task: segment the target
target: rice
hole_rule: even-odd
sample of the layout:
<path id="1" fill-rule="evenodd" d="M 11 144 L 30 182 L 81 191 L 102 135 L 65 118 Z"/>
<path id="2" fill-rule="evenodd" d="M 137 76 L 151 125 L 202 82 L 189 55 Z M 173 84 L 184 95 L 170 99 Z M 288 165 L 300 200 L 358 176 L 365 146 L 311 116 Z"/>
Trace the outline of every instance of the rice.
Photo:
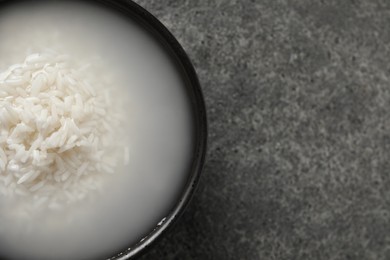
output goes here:
<path id="1" fill-rule="evenodd" d="M 79 64 L 66 55 L 50 50 L 34 53 L 27 56 L 23 63 L 12 65 L 0 74 L 0 193 L 7 197 L 26 196 L 33 198 L 31 205 L 38 207 L 46 205 L 49 209 L 60 210 L 67 205 L 86 198 L 89 192 L 100 188 L 103 175 L 115 173 L 118 166 L 129 164 L 129 149 L 124 141 L 118 139 L 125 120 L 120 106 L 121 102 L 115 94 L 112 82 L 98 71 L 98 65 L 89 63 Z"/>

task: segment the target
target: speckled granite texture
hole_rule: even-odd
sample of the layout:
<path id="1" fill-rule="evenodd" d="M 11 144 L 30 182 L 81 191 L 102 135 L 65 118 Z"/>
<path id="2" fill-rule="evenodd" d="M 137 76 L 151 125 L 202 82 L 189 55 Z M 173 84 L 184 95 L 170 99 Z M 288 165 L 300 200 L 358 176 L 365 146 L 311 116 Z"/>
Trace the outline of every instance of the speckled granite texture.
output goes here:
<path id="1" fill-rule="evenodd" d="M 208 108 L 209 124 L 209 150 L 203 177 L 196 195 L 186 212 L 174 228 L 143 259 L 196 259 L 207 260 L 244 259 L 281 260 L 390 259 L 390 29 L 390 0 L 256 0 L 252 1 L 220 0 L 178 1 L 136 0 L 143 6 L 159 18 L 175 35 L 189 54 L 198 72 Z"/>

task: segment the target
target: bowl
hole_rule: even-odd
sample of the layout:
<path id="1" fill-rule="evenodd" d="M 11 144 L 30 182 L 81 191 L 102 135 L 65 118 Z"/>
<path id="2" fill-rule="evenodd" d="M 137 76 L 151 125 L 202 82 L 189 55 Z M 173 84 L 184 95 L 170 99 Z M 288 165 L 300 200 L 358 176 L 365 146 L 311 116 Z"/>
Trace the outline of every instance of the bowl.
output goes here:
<path id="1" fill-rule="evenodd" d="M 206 110 L 204 100 L 198 78 L 194 68 L 188 56 L 177 40 L 159 20 L 146 10 L 134 2 L 126 0 L 102 0 L 88 1 L 84 1 L 99 5 L 131 20 L 141 27 L 156 40 L 173 62 L 184 83 L 183 86 L 188 97 L 190 109 L 192 114 L 193 134 L 193 144 L 191 164 L 188 172 L 184 173 L 187 177 L 185 183 L 181 189 L 180 195 L 176 197 L 172 207 L 165 216 L 163 221 L 154 227 L 141 239 L 136 243 L 130 244 L 119 252 L 112 252 L 110 260 L 116 260 L 133 259 L 138 257 L 146 251 L 173 226 L 185 209 L 194 193 L 200 178 L 203 165 L 205 160 L 207 136 L 207 127 Z M 0 7 L 17 2 L 13 0 L 0 0 Z"/>

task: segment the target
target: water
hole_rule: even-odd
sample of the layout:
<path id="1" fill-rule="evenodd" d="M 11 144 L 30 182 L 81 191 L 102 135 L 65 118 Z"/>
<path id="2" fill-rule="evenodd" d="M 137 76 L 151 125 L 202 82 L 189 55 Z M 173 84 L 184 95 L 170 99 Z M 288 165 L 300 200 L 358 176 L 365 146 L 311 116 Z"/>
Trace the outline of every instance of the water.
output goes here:
<path id="1" fill-rule="evenodd" d="M 45 48 L 54 48 L 72 56 L 87 60 L 97 54 L 104 60 L 107 68 L 121 81 L 122 93 L 129 101 L 126 110 L 129 126 L 126 130 L 130 149 L 130 165 L 108 177 L 101 192 L 91 194 L 89 199 L 78 205 L 70 205 L 65 211 L 55 212 L 48 210 L 35 212 L 26 218 L 11 218 L 5 202 L 14 202 L 9 198 L 0 198 L 0 255 L 10 259 L 103 259 L 141 239 L 166 216 L 182 190 L 187 177 L 192 154 L 192 119 L 187 95 L 183 87 L 183 81 L 169 56 L 154 38 L 136 23 L 119 16 L 115 13 L 93 5 L 74 2 L 42 2 L 34 1 L 34 4 L 22 3 L 11 5 L 0 11 L 0 71 L 23 60 L 27 52 L 39 51 Z"/>

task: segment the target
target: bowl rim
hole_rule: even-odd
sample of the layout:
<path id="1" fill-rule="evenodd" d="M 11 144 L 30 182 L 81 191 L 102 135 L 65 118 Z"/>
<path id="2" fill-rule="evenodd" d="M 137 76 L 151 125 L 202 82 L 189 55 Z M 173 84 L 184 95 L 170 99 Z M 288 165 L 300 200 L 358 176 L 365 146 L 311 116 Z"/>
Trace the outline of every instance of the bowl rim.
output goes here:
<path id="1" fill-rule="evenodd" d="M 163 50 L 170 51 L 170 55 L 181 68 L 184 78 L 187 79 L 185 86 L 191 92 L 189 98 L 192 103 L 192 107 L 194 120 L 194 129 L 195 133 L 194 150 L 191 168 L 189 170 L 189 177 L 186 184 L 184 185 L 182 193 L 179 197 L 180 199 L 170 211 L 161 224 L 157 226 L 145 237 L 133 246 L 106 260 L 124 260 L 137 258 L 144 254 L 159 239 L 173 226 L 188 205 L 198 185 L 205 160 L 206 154 L 208 132 L 207 125 L 206 107 L 201 87 L 196 71 L 187 54 L 179 42 L 167 28 L 153 15 L 143 7 L 131 0 L 94 0 L 94 1 L 115 9 L 138 23 L 160 39 L 159 43 L 165 45 Z"/>

